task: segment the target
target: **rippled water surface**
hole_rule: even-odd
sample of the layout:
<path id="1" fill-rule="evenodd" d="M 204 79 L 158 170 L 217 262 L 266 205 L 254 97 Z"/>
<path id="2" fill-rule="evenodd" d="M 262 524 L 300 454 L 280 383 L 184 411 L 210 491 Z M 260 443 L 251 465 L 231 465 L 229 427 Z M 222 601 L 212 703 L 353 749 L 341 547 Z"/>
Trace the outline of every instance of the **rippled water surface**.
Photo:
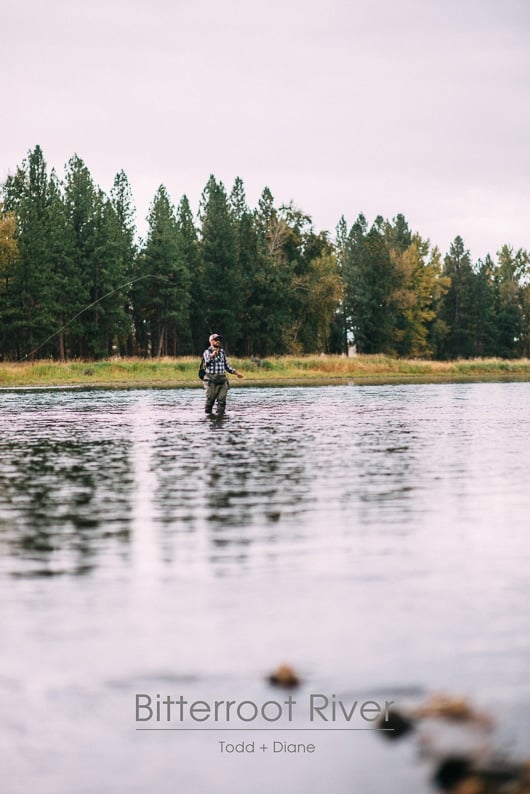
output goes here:
<path id="1" fill-rule="evenodd" d="M 235 390 L 229 394 L 229 415 L 218 422 L 203 417 L 201 390 L 4 392 L 0 396 L 0 675 L 2 786 L 6 794 L 84 794 L 152 791 L 157 794 L 217 792 L 389 792 L 429 792 L 428 773 L 409 745 L 389 746 L 374 732 L 323 732 L 311 735 L 318 749 L 310 758 L 220 755 L 215 732 L 136 732 L 133 697 L 139 692 L 182 694 L 190 700 L 279 698 L 264 678 L 281 660 L 294 664 L 305 680 L 299 698 L 311 692 L 328 692 L 344 698 L 404 698 L 437 690 L 463 692 L 493 712 L 500 723 L 506 750 L 528 754 L 530 691 L 529 527 L 530 507 L 530 383 L 504 383 Z"/>

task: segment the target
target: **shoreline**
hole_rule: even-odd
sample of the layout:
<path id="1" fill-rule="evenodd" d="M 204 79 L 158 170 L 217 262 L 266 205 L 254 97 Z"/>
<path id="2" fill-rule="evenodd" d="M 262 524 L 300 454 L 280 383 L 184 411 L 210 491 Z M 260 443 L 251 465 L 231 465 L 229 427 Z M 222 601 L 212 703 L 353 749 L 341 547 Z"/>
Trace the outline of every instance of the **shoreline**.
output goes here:
<path id="1" fill-rule="evenodd" d="M 336 356 L 295 356 L 271 357 L 258 363 L 242 358 L 234 358 L 231 363 L 245 374 L 244 380 L 230 377 L 231 388 L 267 388 L 280 387 L 349 385 L 354 386 L 391 384 L 530 381 L 530 359 L 479 359 L 444 362 L 424 360 L 396 359 L 381 355 L 361 355 L 351 358 Z M 55 362 L 44 360 L 32 362 L 14 362 L 0 363 L 0 390 L 43 389 L 81 389 L 202 388 L 202 383 L 197 376 L 198 357 L 146 359 L 130 358 L 95 361 Z"/>

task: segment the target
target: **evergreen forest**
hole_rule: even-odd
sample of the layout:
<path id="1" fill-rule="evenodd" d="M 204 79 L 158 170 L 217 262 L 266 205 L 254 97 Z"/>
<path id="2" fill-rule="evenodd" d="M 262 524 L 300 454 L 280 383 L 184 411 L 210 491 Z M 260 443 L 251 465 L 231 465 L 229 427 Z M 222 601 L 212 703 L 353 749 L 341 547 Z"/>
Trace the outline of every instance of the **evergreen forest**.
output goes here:
<path id="1" fill-rule="evenodd" d="M 108 195 L 96 185 L 86 164 L 76 154 L 69 160 L 62 178 L 48 168 L 42 149 L 37 145 L 0 187 L 0 360 L 11 361 L 39 358 L 92 360 L 117 356 L 159 357 L 197 355 L 205 348 L 210 331 L 220 332 L 231 355 L 260 357 L 286 354 L 343 353 L 354 344 L 358 353 L 382 353 L 398 357 L 443 359 L 486 357 L 518 358 L 530 355 L 530 305 L 529 252 L 506 244 L 496 254 L 474 262 L 461 237 L 457 235 L 445 255 L 409 227 L 401 213 L 390 220 L 379 216 L 370 224 L 362 213 L 350 222 L 341 216 L 333 233 L 315 230 L 311 217 L 292 204 L 277 206 L 269 187 L 264 187 L 256 208 L 248 207 L 243 180 L 236 178 L 230 191 L 212 175 L 206 183 L 196 215 L 185 194 L 175 206 L 165 185 L 160 185 L 150 205 L 145 239 L 138 238 L 132 193 L 126 173 L 119 172 Z"/>

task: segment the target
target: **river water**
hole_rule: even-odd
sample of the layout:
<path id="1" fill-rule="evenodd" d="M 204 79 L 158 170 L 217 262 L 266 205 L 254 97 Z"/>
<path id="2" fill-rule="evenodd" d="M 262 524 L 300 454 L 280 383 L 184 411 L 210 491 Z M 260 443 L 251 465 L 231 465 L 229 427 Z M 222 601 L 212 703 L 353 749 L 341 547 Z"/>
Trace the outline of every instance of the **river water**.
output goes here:
<path id="1" fill-rule="evenodd" d="M 311 731 L 255 730 L 271 723 L 250 722 L 248 731 L 139 731 L 135 709 L 137 693 L 183 696 L 189 701 L 284 701 L 288 694 L 270 687 L 265 677 L 282 661 L 293 665 L 303 682 L 293 696 L 302 705 L 312 693 L 324 693 L 346 702 L 420 699 L 436 691 L 464 694 L 495 717 L 503 752 L 528 755 L 530 692 L 529 526 L 530 508 L 530 383 L 459 384 L 232 389 L 224 421 L 204 418 L 202 390 L 4 391 L 0 396 L 0 760 L 3 794 L 82 794 L 242 792 L 341 793 L 431 792 L 430 769 L 412 741 L 387 743 L 377 730 L 329 730 L 338 724 L 319 722 Z M 266 740 L 315 744 L 313 754 L 272 753 L 257 749 Z M 221 752 L 219 741 L 255 743 L 255 753 Z"/>

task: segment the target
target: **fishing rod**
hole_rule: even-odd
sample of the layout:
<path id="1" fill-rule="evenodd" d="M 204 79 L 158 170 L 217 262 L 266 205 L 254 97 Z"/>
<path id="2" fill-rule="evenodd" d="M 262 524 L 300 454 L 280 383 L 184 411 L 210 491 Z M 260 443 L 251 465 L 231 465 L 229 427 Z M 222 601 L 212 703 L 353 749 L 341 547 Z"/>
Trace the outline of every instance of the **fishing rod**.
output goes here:
<path id="1" fill-rule="evenodd" d="M 68 320 L 68 322 L 48 337 L 35 348 L 26 354 L 21 360 L 23 361 L 32 356 L 48 343 L 61 333 L 73 322 L 85 312 L 92 308 L 100 302 L 122 289 L 144 279 L 149 278 L 161 279 L 167 282 L 171 280 L 165 276 L 154 274 L 144 274 L 117 286 L 96 300 L 87 305 L 76 314 Z M 210 333 L 210 324 L 197 303 L 189 296 L 191 300 L 198 309 Z"/>

